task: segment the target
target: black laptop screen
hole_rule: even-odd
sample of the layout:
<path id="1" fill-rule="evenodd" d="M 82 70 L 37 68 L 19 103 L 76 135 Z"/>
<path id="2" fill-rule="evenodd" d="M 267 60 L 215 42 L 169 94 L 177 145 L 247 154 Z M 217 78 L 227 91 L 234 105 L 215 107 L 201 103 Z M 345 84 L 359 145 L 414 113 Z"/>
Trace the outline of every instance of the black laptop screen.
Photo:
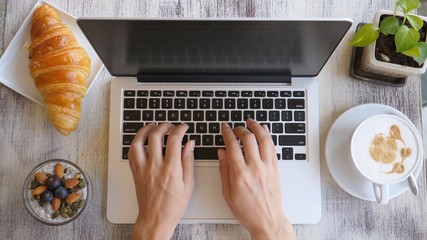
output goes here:
<path id="1" fill-rule="evenodd" d="M 316 76 L 320 71 L 351 25 L 351 21 L 345 20 L 247 20 L 133 20 L 79 19 L 78 23 L 111 74 L 115 76 L 133 76 L 144 74 L 238 74 L 246 75 L 261 74 L 296 76 Z"/>

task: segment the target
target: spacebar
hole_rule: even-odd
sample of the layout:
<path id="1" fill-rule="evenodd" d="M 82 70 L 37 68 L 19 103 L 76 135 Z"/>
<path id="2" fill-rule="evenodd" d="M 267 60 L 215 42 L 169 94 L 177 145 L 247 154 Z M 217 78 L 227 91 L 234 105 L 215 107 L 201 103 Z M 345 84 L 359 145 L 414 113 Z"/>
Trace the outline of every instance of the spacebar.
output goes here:
<path id="1" fill-rule="evenodd" d="M 194 150 L 195 161 L 196 160 L 216 160 L 218 159 L 217 150 L 219 148 L 213 147 L 196 147 Z"/>

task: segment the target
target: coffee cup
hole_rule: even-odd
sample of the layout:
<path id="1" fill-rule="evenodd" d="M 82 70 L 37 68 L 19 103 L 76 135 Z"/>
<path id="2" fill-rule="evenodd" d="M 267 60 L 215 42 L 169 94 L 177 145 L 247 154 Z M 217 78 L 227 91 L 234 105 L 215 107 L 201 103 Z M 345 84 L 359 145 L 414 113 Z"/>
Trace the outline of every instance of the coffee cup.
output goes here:
<path id="1" fill-rule="evenodd" d="M 407 181 L 414 193 L 416 193 L 416 185 L 413 173 L 420 162 L 422 158 L 422 141 L 418 132 L 412 124 L 410 124 L 405 120 L 395 115 L 389 114 L 379 114 L 368 118 L 359 124 L 353 133 L 350 148 L 353 163 L 358 172 L 366 179 L 372 182 L 373 192 L 378 203 L 385 204 L 389 203 L 389 185 Z"/>

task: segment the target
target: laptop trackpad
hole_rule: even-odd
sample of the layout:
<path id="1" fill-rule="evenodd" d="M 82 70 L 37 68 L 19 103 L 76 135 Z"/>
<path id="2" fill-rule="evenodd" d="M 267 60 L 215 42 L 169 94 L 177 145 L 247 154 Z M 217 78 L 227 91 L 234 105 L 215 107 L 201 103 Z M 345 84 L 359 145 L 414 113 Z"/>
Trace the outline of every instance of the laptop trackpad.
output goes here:
<path id="1" fill-rule="evenodd" d="M 235 219 L 231 212 L 222 195 L 221 181 L 218 166 L 195 166 L 195 185 L 191 200 L 181 222 L 185 222 L 187 221 L 196 223 L 199 222 L 214 222 L 219 221 L 224 222 L 224 220 L 233 220 Z"/>

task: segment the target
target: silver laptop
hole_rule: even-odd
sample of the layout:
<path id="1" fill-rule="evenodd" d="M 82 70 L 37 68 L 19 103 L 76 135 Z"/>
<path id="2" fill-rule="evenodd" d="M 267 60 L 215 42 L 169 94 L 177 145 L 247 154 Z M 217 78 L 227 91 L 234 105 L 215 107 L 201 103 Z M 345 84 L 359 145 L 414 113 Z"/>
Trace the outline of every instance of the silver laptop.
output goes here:
<path id="1" fill-rule="evenodd" d="M 138 212 L 134 185 L 129 166 L 127 154 L 132 140 L 139 128 L 150 122 L 188 123 L 190 127 L 184 140 L 192 139 L 196 140 L 195 187 L 190 203 L 180 223 L 237 223 L 222 197 L 216 149 L 224 147 L 219 127 L 221 122 L 228 122 L 232 127 L 245 126 L 245 120 L 250 117 L 269 126 L 278 156 L 284 210 L 293 224 L 310 224 L 318 222 L 321 217 L 321 185 L 320 172 L 318 84 L 314 78 L 320 71 L 352 24 L 350 19 L 317 19 L 295 20 L 261 19 L 167 19 L 79 19 L 77 22 L 113 77 L 111 85 L 107 207 L 107 217 L 110 222 L 119 224 L 134 223 Z"/>

